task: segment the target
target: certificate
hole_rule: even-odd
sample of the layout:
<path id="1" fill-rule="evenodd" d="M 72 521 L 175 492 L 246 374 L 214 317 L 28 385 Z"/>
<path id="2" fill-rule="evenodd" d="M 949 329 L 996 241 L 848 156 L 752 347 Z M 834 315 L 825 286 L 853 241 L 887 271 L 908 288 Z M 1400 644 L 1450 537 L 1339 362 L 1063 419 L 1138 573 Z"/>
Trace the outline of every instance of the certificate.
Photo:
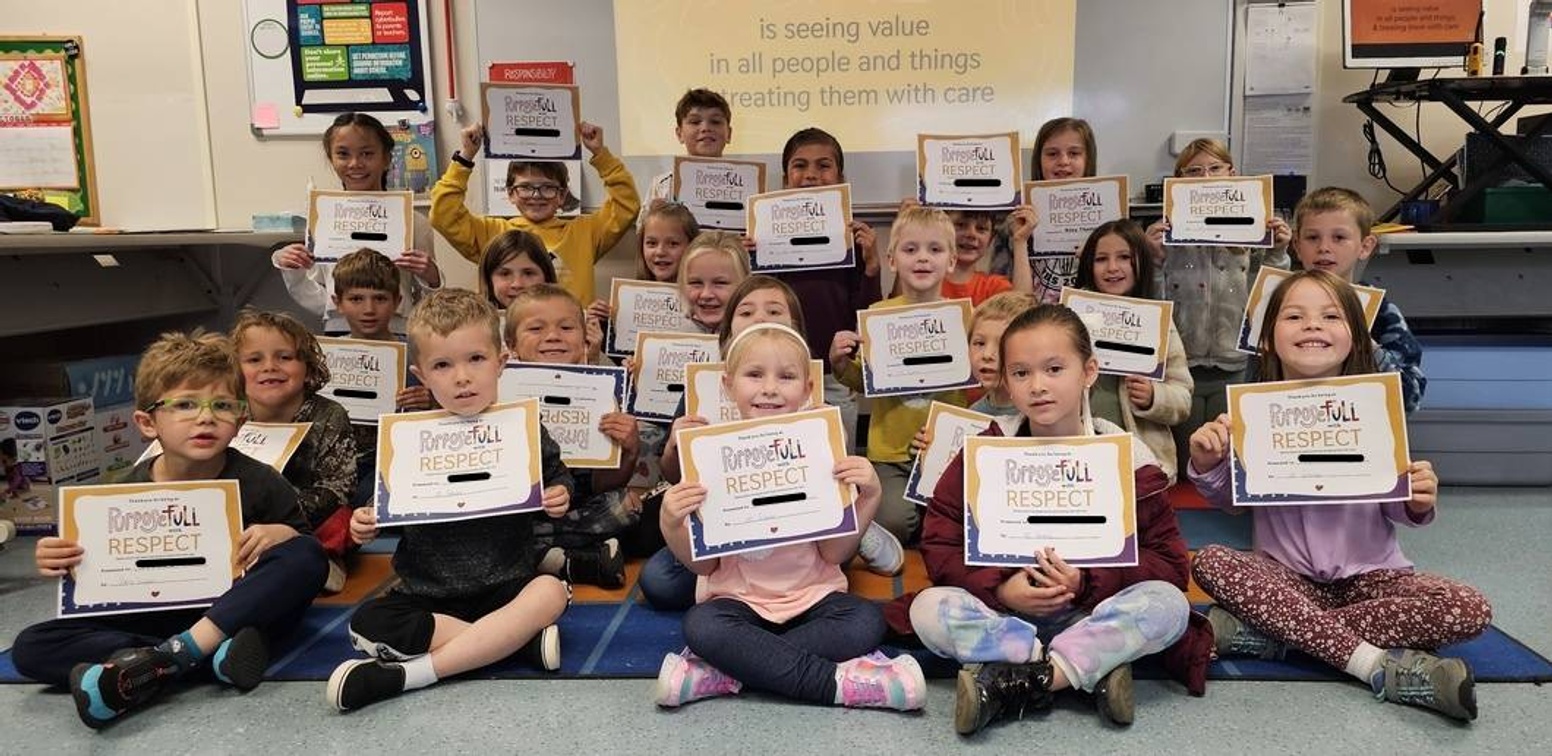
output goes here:
<path id="1" fill-rule="evenodd" d="M 1237 350 L 1252 354 L 1258 354 L 1262 327 L 1271 295 L 1294 272 L 1262 265 L 1247 297 L 1246 312 L 1241 326 Z M 1385 296 L 1385 290 L 1356 284 L 1351 284 L 1363 308 L 1366 327 L 1371 330 Z M 1354 339 L 1362 336 L 1354 333 Z"/>
<path id="2" fill-rule="evenodd" d="M 861 357 L 866 397 L 918 394 L 979 386 L 970 363 L 967 332 L 972 313 L 971 300 L 957 299 L 925 304 L 876 308 L 857 312 L 862 341 Z"/>
<path id="3" fill-rule="evenodd" d="M 1018 132 L 958 136 L 921 134 L 917 138 L 918 199 L 923 205 L 970 210 L 1010 209 L 1019 206 L 1022 180 Z"/>
<path id="4" fill-rule="evenodd" d="M 498 401 L 507 402 L 530 398 L 538 398 L 541 424 L 561 449 L 562 461 L 570 468 L 616 469 L 620 466 L 621 449 L 598 428 L 603 414 L 621 411 L 626 391 L 625 369 L 618 367 L 510 362 L 499 379 Z"/>
<path id="5" fill-rule="evenodd" d="M 693 363 L 685 366 L 685 399 L 686 415 L 697 415 L 705 418 L 711 425 L 741 420 L 737 406 L 726 392 L 723 380 L 725 362 Z M 818 408 L 824 406 L 823 385 L 824 368 L 821 360 L 810 360 L 809 374 L 813 381 L 807 408 Z"/>
<path id="6" fill-rule="evenodd" d="M 579 94 L 577 87 L 560 85 L 513 85 L 482 83 L 481 90 L 487 156 L 496 159 L 581 159 Z"/>
<path id="7" fill-rule="evenodd" d="M 1237 506 L 1335 504 L 1404 501 L 1411 499 L 1409 448 L 1399 373 L 1384 373 L 1311 380 L 1230 385 L 1226 390 L 1231 420 L 1232 500 Z"/>
<path id="8" fill-rule="evenodd" d="M 961 450 L 966 438 L 980 434 L 995 420 L 992 416 L 933 400 L 924 426 L 931 431 L 932 442 L 916 457 L 906 484 L 904 498 L 924 506 L 928 504 L 942 476 L 952 460 Z"/>
<path id="9" fill-rule="evenodd" d="M 672 196 L 689 209 L 702 229 L 746 230 L 749 198 L 765 192 L 766 165 L 762 162 L 681 157 L 674 158 Z"/>
<path id="10" fill-rule="evenodd" d="M 409 191 L 353 192 L 314 189 L 309 192 L 308 234 L 314 259 L 319 262 L 336 262 L 342 257 L 363 248 L 374 249 L 394 261 L 412 246 L 412 195 Z"/>
<path id="11" fill-rule="evenodd" d="M 476 416 L 459 416 L 444 410 L 394 414 L 381 417 L 378 438 L 375 505 L 379 526 L 411 525 L 481 518 L 542 509 L 541 437 L 538 399 L 495 404 Z"/>
<path id="12" fill-rule="evenodd" d="M 750 197 L 746 225 L 756 244 L 751 260 L 752 273 L 777 273 L 787 271 L 854 267 L 856 261 L 852 242 L 850 185 L 842 184 L 825 187 L 776 191 Z"/>
<path id="13" fill-rule="evenodd" d="M 1124 376 L 1135 375 L 1161 382 L 1165 373 L 1173 304 L 1169 301 L 1140 299 L 1087 291 L 1068 287 L 1062 290 L 1060 301 L 1082 317 L 1090 333 L 1101 373 Z"/>
<path id="14" fill-rule="evenodd" d="M 710 334 L 687 334 L 644 332 L 638 335 L 635 359 L 635 371 L 632 377 L 628 411 L 640 419 L 670 422 L 676 417 L 685 392 L 685 366 L 692 363 L 714 362 L 721 358 L 716 335 Z"/>
<path id="15" fill-rule="evenodd" d="M 621 357 L 633 355 L 640 332 L 699 332 L 698 327 L 689 320 L 683 297 L 677 285 L 670 283 L 639 281 L 615 278 L 611 282 L 610 303 L 612 318 L 609 324 L 605 350 L 609 355 Z"/>
<path id="16" fill-rule="evenodd" d="M 234 560 L 243 526 L 239 483 L 233 479 L 160 483 L 145 483 L 63 487 L 59 491 L 60 536 L 83 547 L 82 561 L 59 583 L 58 616 L 90 616 L 206 607 L 229 590 L 240 571 Z"/>
<path id="17" fill-rule="evenodd" d="M 1031 258 L 1074 258 L 1093 230 L 1104 223 L 1126 218 L 1128 214 L 1128 177 L 1124 175 L 1108 176 L 1028 182 L 1024 184 L 1025 202 L 1035 209 L 1039 222 L 1028 240 L 1028 252 Z"/>
<path id="18" fill-rule="evenodd" d="M 677 435 L 685 481 L 701 483 L 709 490 L 706 500 L 689 522 L 692 556 L 699 560 L 854 534 L 858 532 L 852 486 L 835 482 L 834 465 L 846 455 L 839 408 L 828 407 L 791 414 L 681 430 Z"/>
<path id="19" fill-rule="evenodd" d="M 403 342 L 324 337 L 318 337 L 330 375 L 330 380 L 318 393 L 341 404 L 347 411 L 353 424 L 376 425 L 380 415 L 393 413 L 397 408 L 397 393 L 406 387 L 407 346 Z"/>
<path id="20" fill-rule="evenodd" d="M 263 423 L 248 421 L 243 423 L 230 444 L 230 448 L 272 468 L 281 473 L 312 426 L 312 423 Z M 153 440 L 137 460 L 137 465 L 161 454 L 163 450 L 158 440 Z"/>
<path id="21" fill-rule="evenodd" d="M 1078 567 L 1109 567 L 1136 566 L 1138 558 L 1135 483 L 1132 461 L 1132 435 L 1120 434 L 1080 437 L 1046 438 L 976 436 L 965 440 L 965 561 L 968 566 L 1036 566 L 1035 553 L 1051 546 L 1068 564 Z"/>
<path id="22" fill-rule="evenodd" d="M 1272 212 L 1273 191 L 1272 176 L 1201 178 L 1165 178 L 1164 183 L 1164 214 L 1170 225 L 1164 239 L 1164 245 L 1225 245 L 1268 248 L 1273 246 L 1273 233 L 1268 225 Z"/>

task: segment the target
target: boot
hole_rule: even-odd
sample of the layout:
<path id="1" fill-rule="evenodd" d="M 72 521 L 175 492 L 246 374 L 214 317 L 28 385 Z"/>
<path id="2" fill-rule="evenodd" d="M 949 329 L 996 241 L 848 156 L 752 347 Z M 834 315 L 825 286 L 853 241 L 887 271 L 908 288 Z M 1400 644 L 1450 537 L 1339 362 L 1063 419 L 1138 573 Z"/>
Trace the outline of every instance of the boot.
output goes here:
<path id="1" fill-rule="evenodd" d="M 960 735 L 975 734 L 993 720 L 1009 716 L 1021 718 L 1027 709 L 1043 710 L 1051 708 L 1053 697 L 1051 690 L 1053 671 L 1048 660 L 1022 664 L 1006 663 L 990 663 L 965 668 L 958 673 L 955 712 L 955 728 Z"/>

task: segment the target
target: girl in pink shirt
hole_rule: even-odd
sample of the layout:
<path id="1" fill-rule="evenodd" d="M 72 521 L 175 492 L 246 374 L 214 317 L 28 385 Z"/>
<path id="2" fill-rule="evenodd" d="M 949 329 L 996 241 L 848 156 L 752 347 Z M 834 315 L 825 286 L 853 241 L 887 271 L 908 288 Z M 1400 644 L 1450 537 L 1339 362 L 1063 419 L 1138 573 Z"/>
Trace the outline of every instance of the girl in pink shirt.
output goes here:
<path id="1" fill-rule="evenodd" d="M 665 492 L 659 523 L 675 557 L 698 576 L 697 605 L 686 611 L 683 628 L 688 647 L 683 653 L 666 655 L 659 674 L 656 701 L 660 706 L 675 707 L 698 699 L 738 693 L 744 685 L 812 703 L 914 710 L 925 705 L 925 681 L 919 664 L 909 654 L 890 659 L 874 651 L 886 629 L 878 606 L 847 593 L 847 580 L 840 567 L 856 554 L 860 536 L 855 534 L 696 561 L 692 558 L 688 520 L 712 494 L 702 484 L 682 481 Z M 724 385 L 745 420 L 790 414 L 807 408 L 815 376 L 809 371 L 809 351 L 802 336 L 787 326 L 764 322 L 747 328 L 727 347 Z M 881 485 L 865 457 L 841 458 L 832 472 L 837 483 L 855 487 L 855 513 L 859 533 L 866 530 L 878 507 Z"/>

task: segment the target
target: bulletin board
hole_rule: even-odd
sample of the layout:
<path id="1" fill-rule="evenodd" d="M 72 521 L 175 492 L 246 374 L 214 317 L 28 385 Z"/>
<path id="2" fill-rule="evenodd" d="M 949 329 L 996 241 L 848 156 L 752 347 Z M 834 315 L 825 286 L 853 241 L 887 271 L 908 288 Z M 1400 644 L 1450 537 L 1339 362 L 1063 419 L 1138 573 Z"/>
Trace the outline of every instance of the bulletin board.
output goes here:
<path id="1" fill-rule="evenodd" d="M 40 192 L 44 200 L 67 208 L 88 225 L 98 222 L 99 206 L 95 180 L 84 55 L 81 37 L 20 37 L 0 36 L 0 192 Z"/>

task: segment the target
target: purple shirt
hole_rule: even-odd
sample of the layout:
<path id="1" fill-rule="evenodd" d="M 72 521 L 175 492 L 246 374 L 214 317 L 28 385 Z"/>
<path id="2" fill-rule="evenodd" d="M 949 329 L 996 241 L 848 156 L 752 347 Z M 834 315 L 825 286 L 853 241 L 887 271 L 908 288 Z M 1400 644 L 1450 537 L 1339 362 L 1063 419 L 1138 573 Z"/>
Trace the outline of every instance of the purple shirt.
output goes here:
<path id="1" fill-rule="evenodd" d="M 1433 521 L 1435 510 L 1419 515 L 1411 513 L 1404 502 L 1377 504 L 1234 507 L 1231 500 L 1228 458 L 1206 473 L 1199 473 L 1188 463 L 1187 468 L 1189 478 L 1204 498 L 1217 508 L 1239 512 L 1251 509 L 1253 521 L 1253 549 L 1316 582 L 1327 583 L 1379 569 L 1410 569 L 1413 565 L 1402 553 L 1396 537 L 1395 522 L 1418 528 Z"/>

